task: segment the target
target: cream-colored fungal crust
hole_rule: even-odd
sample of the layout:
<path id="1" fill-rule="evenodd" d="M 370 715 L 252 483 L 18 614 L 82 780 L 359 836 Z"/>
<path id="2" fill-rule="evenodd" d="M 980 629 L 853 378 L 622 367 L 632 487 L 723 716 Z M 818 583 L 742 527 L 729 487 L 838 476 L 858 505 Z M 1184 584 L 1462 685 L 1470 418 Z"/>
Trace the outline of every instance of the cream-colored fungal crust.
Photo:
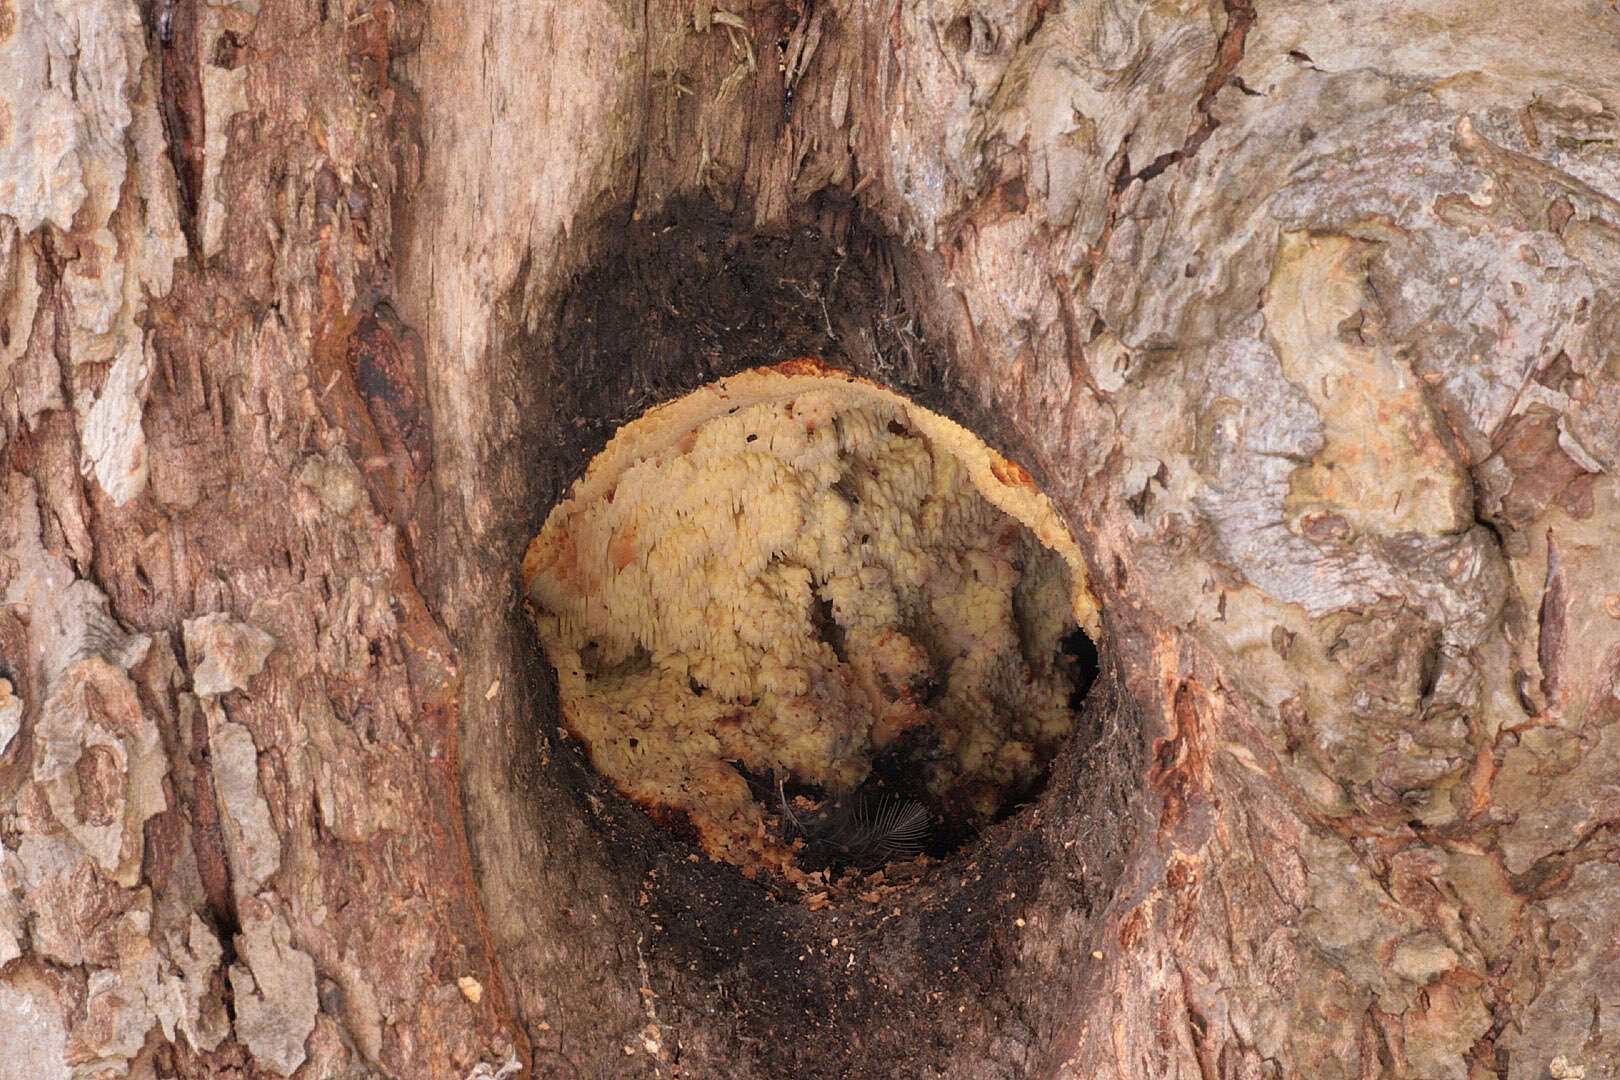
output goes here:
<path id="1" fill-rule="evenodd" d="M 1057 661 L 1060 639 L 1077 621 L 1095 636 L 1098 616 L 1075 544 L 1022 469 L 1005 461 L 959 426 L 879 387 L 806 360 L 725 379 L 626 424 L 554 512 L 524 558 L 524 575 L 543 645 L 558 674 L 564 724 L 587 748 L 596 768 L 652 813 L 687 817 L 709 855 L 749 868 L 790 863 L 792 852 L 766 828 L 767 814 L 735 767 L 846 792 L 866 778 L 875 755 L 902 742 L 914 750 L 934 806 L 971 821 L 993 815 L 1003 790 L 1032 779 L 1045 755 L 1073 730 L 1069 684 Z"/>

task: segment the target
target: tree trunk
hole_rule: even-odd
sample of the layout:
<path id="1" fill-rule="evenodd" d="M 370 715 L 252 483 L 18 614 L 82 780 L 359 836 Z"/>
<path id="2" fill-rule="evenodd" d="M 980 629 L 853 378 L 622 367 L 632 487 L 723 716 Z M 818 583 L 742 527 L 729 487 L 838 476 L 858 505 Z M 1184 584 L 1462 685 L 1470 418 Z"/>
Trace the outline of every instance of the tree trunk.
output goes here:
<path id="1" fill-rule="evenodd" d="M 302 0 L 0 0 L 0 1076 L 601 1077 L 1595 1077 L 1620 1057 L 1619 532 L 1615 478 L 1620 462 L 1620 17 L 1606 0 L 1541 7 L 1474 0 L 1417 3 L 836 0 L 526 4 Z M 521 604 L 518 563 L 548 510 L 621 421 L 717 375 L 812 354 L 951 413 L 1034 474 L 1072 526 L 1103 609 L 1102 671 L 1041 798 L 884 904 L 792 905 L 658 830 L 593 774 L 556 726 L 555 686 Z"/>

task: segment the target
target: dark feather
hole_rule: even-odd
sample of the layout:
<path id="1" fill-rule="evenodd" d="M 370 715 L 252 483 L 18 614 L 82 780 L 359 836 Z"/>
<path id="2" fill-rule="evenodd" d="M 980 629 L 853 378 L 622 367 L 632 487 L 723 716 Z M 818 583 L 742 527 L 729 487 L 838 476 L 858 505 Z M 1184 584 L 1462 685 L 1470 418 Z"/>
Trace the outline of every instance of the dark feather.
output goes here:
<path id="1" fill-rule="evenodd" d="M 931 824 L 930 814 L 921 803 L 909 799 L 856 792 L 842 798 L 833 799 L 810 811 L 795 813 L 779 783 L 778 790 L 784 823 L 788 830 L 821 848 L 832 861 L 870 865 L 914 857 L 925 848 Z"/>

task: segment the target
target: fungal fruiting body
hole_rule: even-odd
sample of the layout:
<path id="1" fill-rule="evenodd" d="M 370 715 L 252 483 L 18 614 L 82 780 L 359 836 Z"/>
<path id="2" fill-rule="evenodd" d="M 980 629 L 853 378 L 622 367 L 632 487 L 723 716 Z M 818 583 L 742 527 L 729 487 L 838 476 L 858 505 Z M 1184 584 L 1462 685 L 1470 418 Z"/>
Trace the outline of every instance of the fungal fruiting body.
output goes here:
<path id="1" fill-rule="evenodd" d="M 855 791 L 883 754 L 905 759 L 930 810 L 975 825 L 995 815 L 1007 793 L 1028 784 L 1075 725 L 1059 642 L 1078 622 L 1095 636 L 1097 615 L 1075 544 L 1027 476 L 957 425 L 882 388 L 808 360 L 722 379 L 625 425 L 550 517 L 524 557 L 524 579 L 544 649 L 558 674 L 562 722 L 587 750 L 594 767 L 657 818 L 689 821 L 707 854 L 752 870 L 792 864 L 793 844 L 770 825 L 776 800 L 755 798 L 744 774 L 788 778 L 838 797 Z"/>

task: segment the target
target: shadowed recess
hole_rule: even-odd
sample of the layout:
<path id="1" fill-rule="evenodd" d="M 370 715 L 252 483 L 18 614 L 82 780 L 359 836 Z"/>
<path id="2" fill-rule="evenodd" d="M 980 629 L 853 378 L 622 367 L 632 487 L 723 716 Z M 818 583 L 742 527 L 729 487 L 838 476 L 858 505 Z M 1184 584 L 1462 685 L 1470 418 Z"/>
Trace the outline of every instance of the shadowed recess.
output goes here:
<path id="1" fill-rule="evenodd" d="M 525 558 L 524 575 L 541 640 L 558 674 L 563 724 L 587 749 L 593 766 L 657 821 L 691 835 L 712 859 L 799 882 L 807 869 L 873 865 L 922 853 L 944 855 L 1037 791 L 1051 757 L 1073 732 L 1086 663 L 1074 650 L 1076 626 L 1097 633 L 1097 612 L 1076 545 L 1028 474 L 956 424 L 882 387 L 812 361 L 800 360 L 723 379 L 648 413 L 621 430 L 551 515 Z"/>

